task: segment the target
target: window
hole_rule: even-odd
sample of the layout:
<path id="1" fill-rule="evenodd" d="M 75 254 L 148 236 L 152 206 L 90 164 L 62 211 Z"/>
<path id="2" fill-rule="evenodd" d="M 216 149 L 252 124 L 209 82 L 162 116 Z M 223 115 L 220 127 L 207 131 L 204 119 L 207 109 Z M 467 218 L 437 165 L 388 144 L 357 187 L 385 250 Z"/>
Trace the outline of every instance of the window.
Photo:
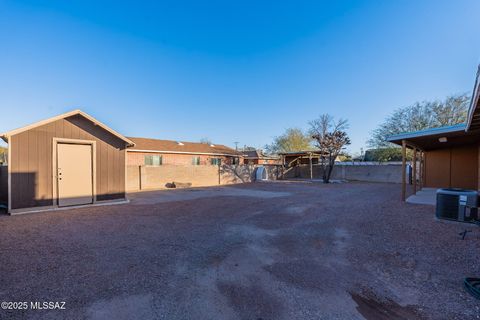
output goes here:
<path id="1" fill-rule="evenodd" d="M 217 165 L 217 166 L 221 165 L 221 158 L 211 158 L 211 164 L 213 165 Z"/>
<path id="2" fill-rule="evenodd" d="M 192 157 L 192 165 L 200 165 L 200 158 L 199 156 L 196 156 Z"/>
<path id="3" fill-rule="evenodd" d="M 241 160 L 237 157 L 233 157 L 232 160 L 232 164 L 234 165 L 238 165 L 240 161 Z"/>
<path id="4" fill-rule="evenodd" d="M 162 156 L 160 155 L 145 155 L 144 160 L 144 164 L 148 166 L 158 166 L 162 165 Z"/>

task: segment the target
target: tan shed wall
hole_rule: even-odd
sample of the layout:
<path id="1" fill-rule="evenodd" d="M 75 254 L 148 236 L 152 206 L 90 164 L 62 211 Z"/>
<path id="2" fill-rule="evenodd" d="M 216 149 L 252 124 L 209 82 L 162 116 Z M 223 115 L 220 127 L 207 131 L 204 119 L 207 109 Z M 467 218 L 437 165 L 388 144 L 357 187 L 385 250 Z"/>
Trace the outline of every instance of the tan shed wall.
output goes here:
<path id="1" fill-rule="evenodd" d="M 471 189 L 478 189 L 478 148 L 475 144 L 475 146 L 471 146 L 462 148 L 458 148 L 452 149 L 451 156 L 451 186 L 455 187 Z"/>
<path id="2" fill-rule="evenodd" d="M 478 189 L 478 178 L 479 156 L 478 158 L 479 149 L 477 145 L 471 145 L 460 147 L 430 151 L 425 152 L 425 170 L 424 183 L 425 187 L 438 188 L 455 188 Z"/>
<path id="3" fill-rule="evenodd" d="M 52 170 L 53 146 L 53 138 L 61 138 L 87 140 L 96 140 L 96 183 L 97 201 L 125 198 L 125 142 L 82 117 L 77 115 L 28 130 L 11 137 L 9 142 L 11 150 L 11 203 L 11 209 L 27 208 L 53 205 L 53 174 Z"/>
<path id="4" fill-rule="evenodd" d="M 425 179 L 424 183 L 425 187 L 438 188 L 446 188 L 450 187 L 450 149 L 439 150 L 429 151 L 425 153 Z"/>

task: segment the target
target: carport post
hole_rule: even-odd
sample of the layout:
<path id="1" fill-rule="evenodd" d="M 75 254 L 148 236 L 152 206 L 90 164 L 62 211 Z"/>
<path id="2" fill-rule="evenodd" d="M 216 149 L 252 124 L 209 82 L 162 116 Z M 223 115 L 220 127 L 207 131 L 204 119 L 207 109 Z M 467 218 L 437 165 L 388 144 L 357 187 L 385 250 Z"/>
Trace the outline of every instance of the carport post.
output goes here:
<path id="1" fill-rule="evenodd" d="M 310 178 L 312 181 L 313 177 L 313 173 L 312 162 L 312 155 L 313 154 L 309 153 L 309 157 L 310 171 Z"/>
<path id="2" fill-rule="evenodd" d="M 416 194 L 417 190 L 417 150 L 418 149 L 414 148 L 413 157 L 413 182 L 414 194 Z"/>
<path id="3" fill-rule="evenodd" d="M 402 201 L 405 201 L 406 199 L 406 141 L 404 140 L 402 140 Z"/>
<path id="4" fill-rule="evenodd" d="M 419 189 L 421 190 L 423 187 L 423 180 L 424 174 L 423 175 L 424 166 L 424 162 L 423 164 L 424 158 L 424 153 L 421 149 L 420 152 L 420 156 L 419 163 L 420 167 L 419 172 Z"/>

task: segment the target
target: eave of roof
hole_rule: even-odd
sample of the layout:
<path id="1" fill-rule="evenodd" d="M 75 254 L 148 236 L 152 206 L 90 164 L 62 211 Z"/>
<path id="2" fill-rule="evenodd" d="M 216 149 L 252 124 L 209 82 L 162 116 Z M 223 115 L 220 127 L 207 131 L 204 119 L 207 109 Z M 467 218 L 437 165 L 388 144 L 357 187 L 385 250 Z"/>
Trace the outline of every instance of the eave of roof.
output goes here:
<path id="1" fill-rule="evenodd" d="M 126 142 L 130 146 L 134 146 L 135 144 L 134 142 L 117 132 L 101 122 L 84 112 L 78 109 L 53 117 L 31 124 L 23 127 L 8 131 L 4 133 L 0 134 L 0 136 L 4 141 L 8 143 L 9 137 L 34 128 L 40 126 L 62 119 L 64 119 L 72 116 L 79 115 L 85 118 L 100 127 L 107 131 L 116 136 L 120 139 Z"/>
<path id="2" fill-rule="evenodd" d="M 468 113 L 466 130 L 468 131 L 470 128 L 474 119 L 475 114 L 477 111 L 477 109 L 480 104 L 480 65 L 479 65 L 474 86 L 472 95 L 469 109 Z"/>
<path id="3" fill-rule="evenodd" d="M 407 140 L 413 138 L 432 136 L 450 133 L 459 132 L 465 132 L 466 128 L 466 123 L 461 123 L 463 124 L 433 128 L 412 132 L 403 133 L 394 135 L 387 137 L 386 141 L 393 142 L 397 142 L 403 140 Z"/>
<path id="4" fill-rule="evenodd" d="M 279 157 L 270 156 L 254 157 L 244 156 L 245 159 L 251 159 L 255 160 L 253 159 L 268 160 L 277 160 L 281 158 Z"/>
<path id="5" fill-rule="evenodd" d="M 143 149 L 145 150 L 139 149 L 129 149 L 131 148 L 127 149 L 127 152 L 131 152 L 152 153 L 173 154 L 184 154 L 203 155 L 224 156 L 237 157 L 241 157 L 242 155 L 241 154 L 223 153 L 215 153 L 203 152 L 183 151 L 179 151 L 163 150 Z"/>

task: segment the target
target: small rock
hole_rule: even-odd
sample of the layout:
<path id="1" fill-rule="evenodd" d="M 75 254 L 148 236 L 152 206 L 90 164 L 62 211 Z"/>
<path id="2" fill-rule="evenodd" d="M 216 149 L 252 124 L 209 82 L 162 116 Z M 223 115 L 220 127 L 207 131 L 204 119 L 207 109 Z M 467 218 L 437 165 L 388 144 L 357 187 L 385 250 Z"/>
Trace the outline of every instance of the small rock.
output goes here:
<path id="1" fill-rule="evenodd" d="M 407 268 L 411 269 L 415 268 L 416 262 L 414 259 L 410 259 L 406 261 L 405 264 Z"/>

